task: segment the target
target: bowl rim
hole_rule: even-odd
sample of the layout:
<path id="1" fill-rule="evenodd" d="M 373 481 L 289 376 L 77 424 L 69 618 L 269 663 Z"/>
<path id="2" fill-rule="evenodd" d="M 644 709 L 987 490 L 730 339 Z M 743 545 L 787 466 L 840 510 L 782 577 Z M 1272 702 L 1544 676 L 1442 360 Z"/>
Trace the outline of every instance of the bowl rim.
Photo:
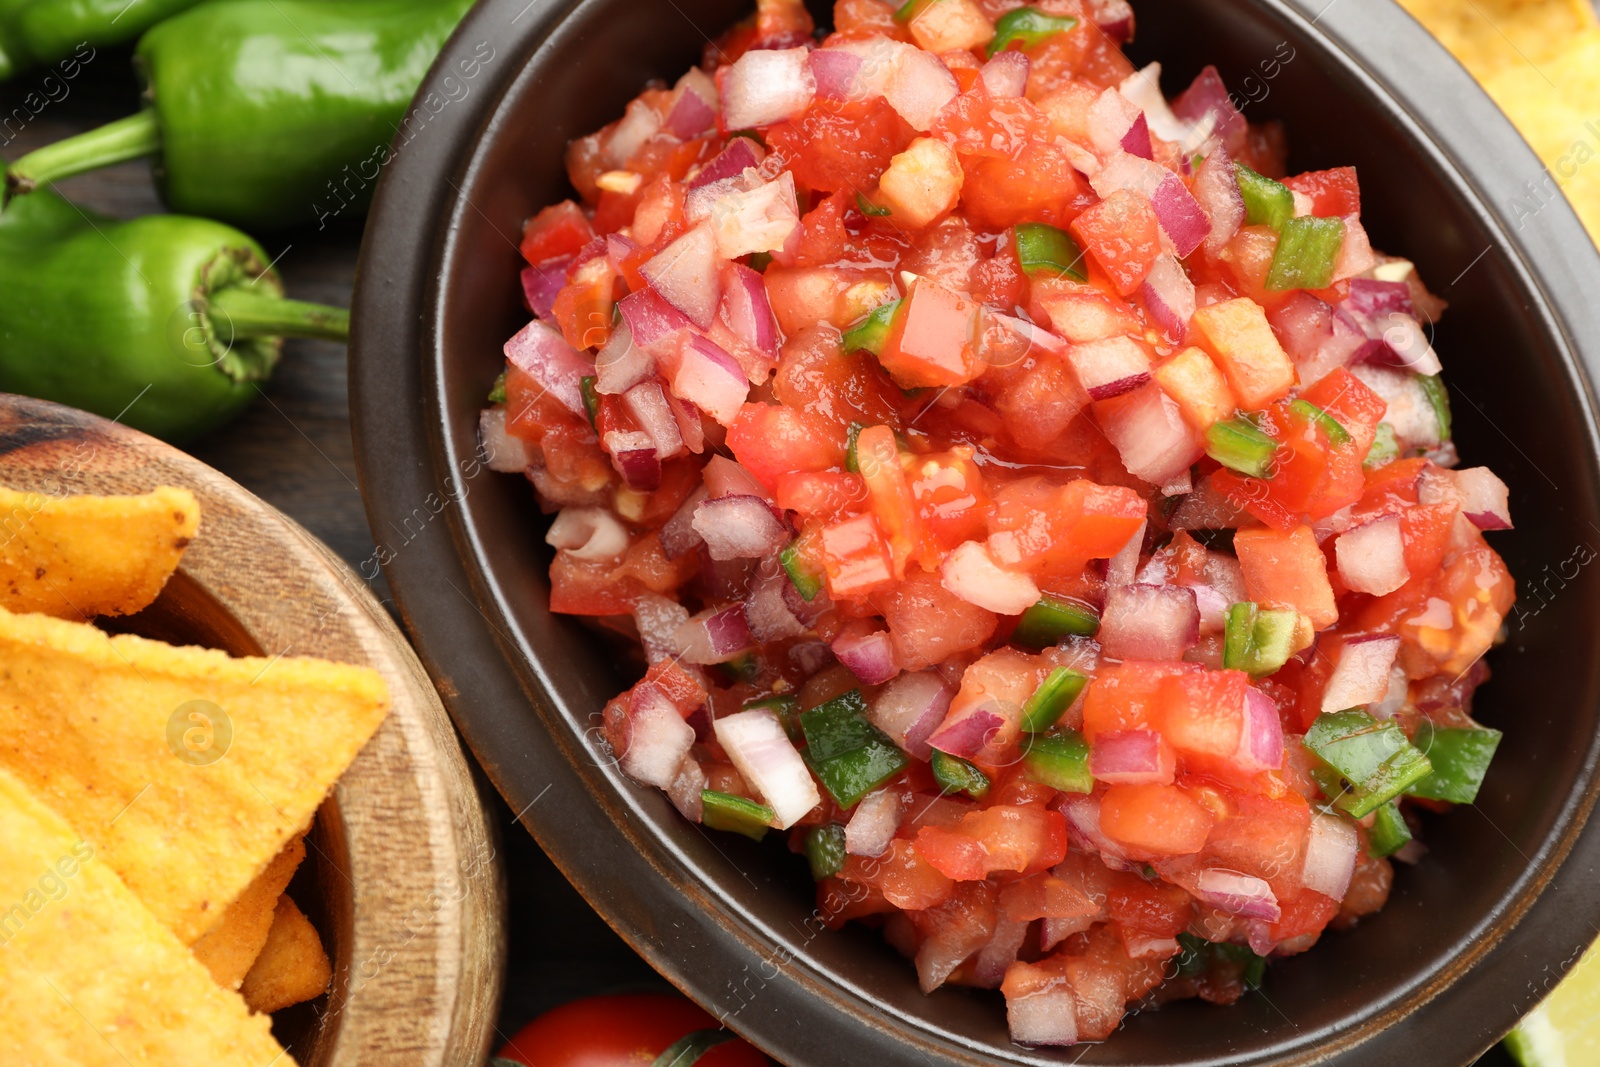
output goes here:
<path id="1" fill-rule="evenodd" d="M 381 531 L 446 485 L 443 524 L 430 524 L 380 561 L 400 613 L 463 736 L 493 783 L 562 871 L 620 934 L 669 980 L 705 1004 L 722 1003 L 738 975 L 773 966 L 775 938 L 746 916 L 732 915 L 669 842 L 649 832 L 649 817 L 571 730 L 518 729 L 505 707 L 527 708 L 546 724 L 562 721 L 550 677 L 497 604 L 503 593 L 475 561 L 481 546 L 457 494 L 466 462 L 446 438 L 435 372 L 442 355 L 435 327 L 443 291 L 437 269 L 456 235 L 464 185 L 500 105 L 539 55 L 561 43 L 569 15 L 603 0 L 480 0 L 445 49 L 417 96 L 442 95 L 453 65 L 481 40 L 513 44 L 482 92 L 461 102 L 451 122 L 428 126 L 422 149 L 395 154 L 380 182 L 363 242 L 353 309 L 350 378 L 356 456 L 370 523 Z M 1544 172 L 1535 155 L 1469 75 L 1398 5 L 1341 4 L 1338 0 L 1239 0 L 1315 40 L 1403 126 L 1412 143 L 1461 187 L 1463 201 L 1495 239 L 1455 280 L 1497 248 L 1528 295 L 1576 390 L 1592 456 L 1600 452 L 1590 368 L 1600 368 L 1600 256 L 1564 199 L 1515 225 L 1506 207 L 1522 191 L 1511 176 Z M 1600 919 L 1600 894 L 1569 873 L 1600 863 L 1600 829 L 1587 823 L 1599 791 L 1600 738 L 1592 738 L 1575 786 L 1511 895 L 1483 921 L 1492 929 L 1448 970 L 1395 993 L 1387 1005 L 1369 1008 L 1271 1057 L 1217 1059 L 1215 1063 L 1399 1062 L 1422 1039 L 1443 1062 L 1469 1062 L 1521 1016 L 1581 954 L 1586 915 Z M 839 1023 L 847 1016 L 856 1049 L 885 1063 L 994 1063 L 993 1050 L 860 1003 L 861 994 L 795 958 L 780 959 L 762 1010 L 723 1018 L 776 1056 L 794 1055 L 797 1020 Z M 630 899 L 615 886 L 664 876 L 677 892 L 670 901 Z M 594 801 L 566 806 L 561 819 L 531 819 L 528 812 L 551 790 Z M 690 944 L 715 947 L 719 965 L 685 959 L 678 951 Z M 1005 1062 L 1048 1063 L 1010 1045 Z M 428 610 L 459 595 L 473 611 Z M 688 923 L 696 936 L 685 941 L 664 928 Z M 883 1030 L 885 1015 L 899 1021 L 894 1040 Z M 1467 152 L 1501 165 L 1472 165 Z M 430 220 L 419 241 L 415 219 Z M 1473 967 L 1478 981 L 1457 980 Z"/>

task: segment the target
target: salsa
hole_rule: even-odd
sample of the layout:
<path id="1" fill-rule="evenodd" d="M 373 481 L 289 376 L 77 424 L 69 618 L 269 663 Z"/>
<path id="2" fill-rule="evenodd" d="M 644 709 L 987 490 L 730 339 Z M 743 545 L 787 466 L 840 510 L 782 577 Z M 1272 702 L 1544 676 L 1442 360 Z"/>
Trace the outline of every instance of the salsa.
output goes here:
<path id="1" fill-rule="evenodd" d="M 603 733 L 628 776 L 665 791 L 684 817 L 733 834 L 780 837 L 808 863 L 827 923 L 867 922 L 914 962 L 924 991 L 949 983 L 1001 989 L 1016 1042 L 1059 1045 L 1108 1037 L 1131 1006 L 1190 996 L 1228 1004 L 1261 981 L 1266 959 L 1294 954 L 1384 906 L 1396 859 L 1421 860 L 1420 815 L 1474 800 L 1501 735 L 1471 719 L 1471 700 L 1515 595 L 1512 578 L 1483 533 L 1511 527 L 1507 488 L 1489 469 L 1459 466 L 1430 326 L 1444 309 L 1409 261 L 1374 251 L 1363 228 L 1358 174 L 1348 167 L 1287 175 L 1284 130 L 1245 120 L 1211 66 L 1169 100 L 1156 64 L 1136 71 L 1122 53 L 1134 20 L 1124 0 L 840 0 L 826 35 L 793 0 L 760 0 L 756 14 L 723 36 L 677 84 L 648 86 L 616 122 L 571 144 L 566 165 L 577 195 L 526 223 L 521 284 L 534 319 L 512 338 L 480 430 L 493 468 L 527 475 L 550 513 L 550 607 L 637 639 L 647 670 L 604 708 Z"/>

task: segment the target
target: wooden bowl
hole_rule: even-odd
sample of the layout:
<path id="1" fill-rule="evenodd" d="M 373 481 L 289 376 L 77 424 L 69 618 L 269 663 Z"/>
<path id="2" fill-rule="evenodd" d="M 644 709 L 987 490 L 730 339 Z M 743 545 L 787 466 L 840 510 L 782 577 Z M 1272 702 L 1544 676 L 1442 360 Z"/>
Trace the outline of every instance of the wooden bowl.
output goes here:
<path id="1" fill-rule="evenodd" d="M 452 726 L 434 690 L 403 637 L 356 574 L 298 525 L 221 474 L 170 446 L 102 418 L 44 402 L 0 394 L 0 485 L 48 494 L 139 493 L 163 484 L 190 488 L 203 508 L 199 534 L 157 602 L 137 615 L 107 621 L 107 629 L 254 656 L 308 655 L 368 666 L 382 674 L 393 698 L 392 712 L 322 804 L 307 840 L 308 858 L 290 891 L 317 927 L 334 966 L 332 988 L 314 1001 L 276 1013 L 273 1030 L 303 1067 L 477 1067 L 489 1049 L 504 963 L 504 886 L 495 837 Z"/>

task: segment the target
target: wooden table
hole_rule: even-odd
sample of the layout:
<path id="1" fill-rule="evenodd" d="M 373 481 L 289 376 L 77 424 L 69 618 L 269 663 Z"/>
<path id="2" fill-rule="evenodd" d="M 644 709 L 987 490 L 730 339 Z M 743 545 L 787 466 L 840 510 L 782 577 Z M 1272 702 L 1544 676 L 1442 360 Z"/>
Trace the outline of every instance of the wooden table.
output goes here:
<path id="1" fill-rule="evenodd" d="M 374 550 L 359 490 L 351 442 L 344 347 L 326 342 L 290 341 L 276 375 L 241 419 L 192 446 L 190 451 L 296 519 L 357 569 Z M 588 906 L 512 819 L 511 812 L 484 781 L 484 788 L 500 821 L 510 889 L 509 969 L 499 1027 L 507 1036 L 539 1012 L 576 996 L 619 989 L 668 988 Z M 126 52 L 104 50 L 70 86 L 70 96 L 45 108 L 8 144 L 0 131 L 0 157 L 7 158 L 129 113 L 138 105 Z M 275 258 L 291 297 L 348 307 L 361 235 L 353 226 L 255 235 Z M 132 163 L 63 182 L 59 189 L 82 206 L 119 218 L 161 211 L 146 164 Z M 0 117 L 9 114 L 36 85 L 26 74 L 11 85 L 0 86 Z M 1513 1067 L 1510 1058 L 1496 1048 L 1476 1067 Z M 372 584 L 375 594 L 393 611 L 387 588 L 380 576 Z"/>

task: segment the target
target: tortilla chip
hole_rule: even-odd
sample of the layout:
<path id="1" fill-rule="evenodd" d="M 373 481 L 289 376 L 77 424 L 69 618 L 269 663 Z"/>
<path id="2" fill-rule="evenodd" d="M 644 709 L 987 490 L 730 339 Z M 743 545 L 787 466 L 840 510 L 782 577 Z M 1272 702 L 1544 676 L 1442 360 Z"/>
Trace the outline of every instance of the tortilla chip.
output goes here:
<path id="1" fill-rule="evenodd" d="M 178 1064 L 204 1064 L 222 1067 L 292 1067 L 293 1061 L 272 1036 L 268 1016 L 251 1015 L 240 996 L 219 988 L 191 954 L 120 881 L 101 855 L 11 775 L 0 770 L 0 942 L 0 1060 L 7 1064 L 71 1064 L 79 1067 L 161 1067 Z"/>
<path id="2" fill-rule="evenodd" d="M 1530 69 L 1561 56 L 1571 39 L 1600 25 L 1588 0 L 1400 0 L 1401 5 L 1442 42 L 1479 81 L 1502 69 L 1521 67 Z"/>
<path id="3" fill-rule="evenodd" d="M 327 990 L 332 976 L 331 964 L 316 930 L 288 895 L 279 899 L 266 945 L 245 978 L 240 992 L 253 1012 L 269 1013 L 317 997 Z"/>
<path id="4" fill-rule="evenodd" d="M 8 767 L 103 855 L 106 863 L 182 942 L 191 945 L 222 919 L 225 909 L 309 821 L 324 797 L 386 715 L 389 700 L 382 678 L 370 669 L 301 658 L 232 658 L 219 651 L 171 646 L 129 635 L 111 637 L 89 625 L 0 611 L 0 667 L 7 679 L 0 691 L 0 766 Z"/>
<path id="5" fill-rule="evenodd" d="M 278 899 L 284 892 L 305 855 L 304 836 L 296 836 L 227 908 L 220 923 L 192 946 L 195 956 L 208 970 L 217 983 L 227 989 L 237 990 L 267 941 Z"/>
<path id="6" fill-rule="evenodd" d="M 69 620 L 135 613 L 153 602 L 177 567 L 183 551 L 196 535 L 200 519 L 199 504 L 187 489 L 162 487 L 140 496 L 75 496 L 58 498 L 0 488 L 0 607 L 16 612 L 40 612 Z"/>

